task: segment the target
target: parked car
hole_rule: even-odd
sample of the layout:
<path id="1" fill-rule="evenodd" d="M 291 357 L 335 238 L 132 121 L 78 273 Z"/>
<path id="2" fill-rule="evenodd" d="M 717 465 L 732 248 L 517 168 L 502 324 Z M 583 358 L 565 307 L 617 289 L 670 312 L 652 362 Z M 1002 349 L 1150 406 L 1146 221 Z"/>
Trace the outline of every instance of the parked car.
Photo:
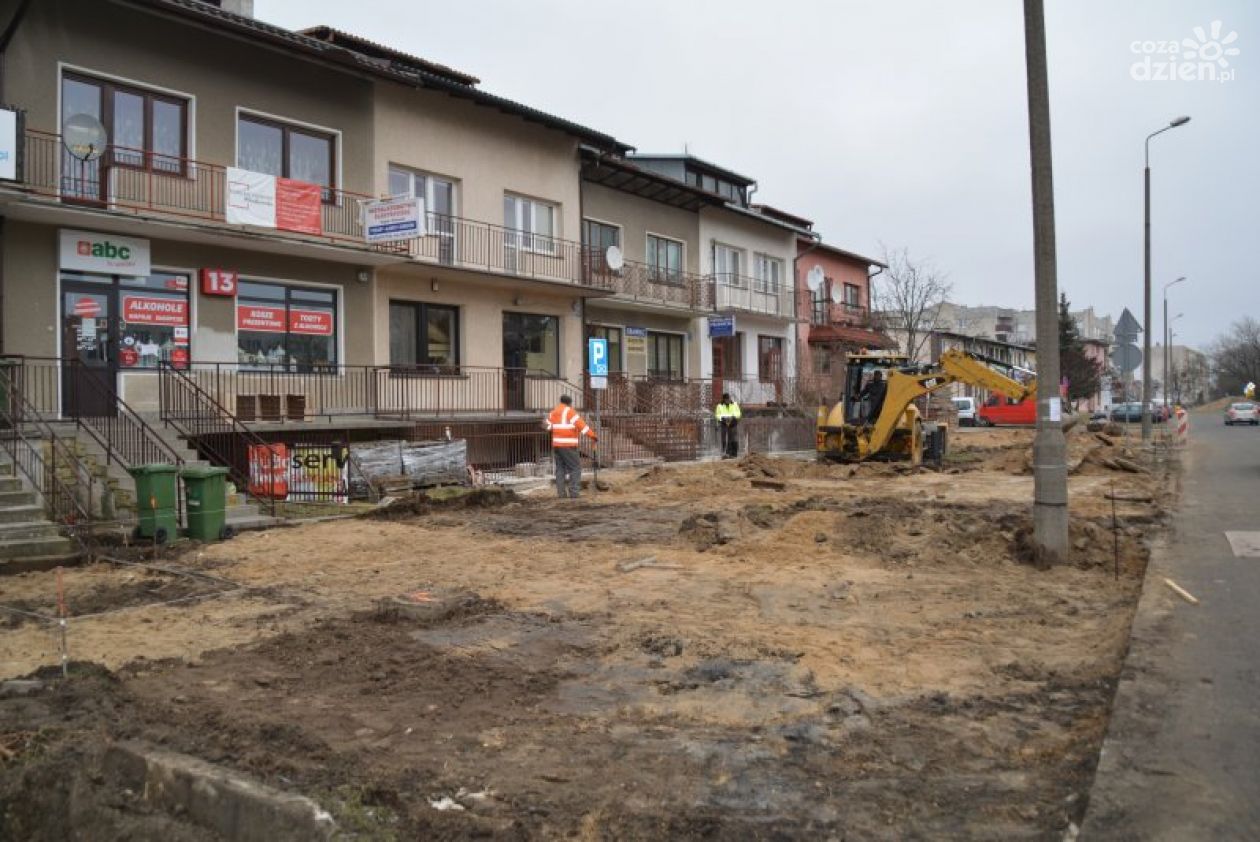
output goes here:
<path id="1" fill-rule="evenodd" d="M 1099 409 L 1091 412 L 1089 421 L 1105 421 L 1109 420 L 1109 412 L 1105 409 Z"/>
<path id="2" fill-rule="evenodd" d="M 1247 402 L 1237 402 L 1231 404 L 1226 411 L 1224 420 L 1225 426 L 1232 426 L 1238 424 L 1249 424 L 1253 426 L 1260 425 L 1260 409 L 1256 404 Z"/>
<path id="3" fill-rule="evenodd" d="M 1125 402 L 1113 405 L 1111 412 L 1111 420 L 1116 422 L 1137 423 L 1141 421 L 1142 410 L 1142 406 L 1141 402 Z"/>
<path id="4" fill-rule="evenodd" d="M 974 397 L 953 397 L 952 402 L 957 414 L 959 426 L 975 426 L 977 422 L 977 412 L 976 401 Z"/>

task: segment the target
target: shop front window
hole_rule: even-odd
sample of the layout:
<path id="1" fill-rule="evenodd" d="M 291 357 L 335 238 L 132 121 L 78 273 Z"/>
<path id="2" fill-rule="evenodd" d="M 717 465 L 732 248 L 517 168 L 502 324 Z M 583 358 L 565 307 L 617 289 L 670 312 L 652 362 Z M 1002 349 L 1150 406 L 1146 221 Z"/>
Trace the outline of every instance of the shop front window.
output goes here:
<path id="1" fill-rule="evenodd" d="M 178 368 L 187 366 L 189 359 L 190 334 L 189 315 L 189 278 L 181 274 L 156 273 L 145 277 L 120 277 L 119 282 L 119 313 L 121 325 L 119 341 L 119 366 L 123 369 L 154 369 L 164 362 Z"/>
<path id="2" fill-rule="evenodd" d="M 558 377 L 560 369 L 559 362 L 559 319 L 555 316 L 535 314 L 504 312 L 503 317 L 504 368 L 524 371 L 527 375 Z"/>
<path id="3" fill-rule="evenodd" d="M 336 292 L 242 280 L 238 287 L 237 313 L 238 363 L 253 368 L 279 367 L 292 371 L 307 372 L 320 370 L 337 364 Z"/>
<path id="4" fill-rule="evenodd" d="M 411 302 L 391 301 L 389 313 L 390 365 L 405 369 L 414 368 L 422 373 L 457 374 L 459 370 L 458 343 L 458 311 L 457 307 Z"/>
<path id="5" fill-rule="evenodd" d="M 683 380 L 683 335 L 648 331 L 647 339 L 648 355 L 648 373 L 650 377 L 668 380 Z"/>

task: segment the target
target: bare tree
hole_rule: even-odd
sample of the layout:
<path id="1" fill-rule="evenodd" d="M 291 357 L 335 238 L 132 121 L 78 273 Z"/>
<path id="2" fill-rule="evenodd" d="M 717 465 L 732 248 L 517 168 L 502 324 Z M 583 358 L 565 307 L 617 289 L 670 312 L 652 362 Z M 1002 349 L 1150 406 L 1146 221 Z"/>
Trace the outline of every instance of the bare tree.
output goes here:
<path id="1" fill-rule="evenodd" d="M 945 274 L 929 261 L 912 258 L 907 248 L 892 249 L 882 243 L 883 261 L 888 267 L 876 280 L 875 288 L 872 292 L 876 307 L 883 315 L 891 329 L 903 332 L 905 337 L 905 353 L 912 360 L 916 359 L 924 343 L 937 325 L 942 305 L 950 294 L 952 287 Z"/>
<path id="2" fill-rule="evenodd" d="M 1211 353 L 1218 394 L 1225 395 L 1239 395 L 1248 382 L 1260 382 L 1260 321 L 1247 317 L 1232 325 L 1229 332 L 1215 341 Z"/>

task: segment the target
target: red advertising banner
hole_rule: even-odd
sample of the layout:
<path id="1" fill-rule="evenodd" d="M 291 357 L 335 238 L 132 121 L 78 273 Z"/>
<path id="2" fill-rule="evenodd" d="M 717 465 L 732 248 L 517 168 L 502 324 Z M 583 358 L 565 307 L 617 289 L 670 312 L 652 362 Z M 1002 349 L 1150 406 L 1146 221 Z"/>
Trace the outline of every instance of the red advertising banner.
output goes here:
<path id="1" fill-rule="evenodd" d="M 288 476 L 289 462 L 287 445 L 280 443 L 276 444 L 250 445 L 248 449 L 249 481 L 249 492 L 255 496 L 281 500 L 288 498 Z"/>
<path id="2" fill-rule="evenodd" d="M 129 324 L 136 324 L 182 326 L 188 324 L 188 303 L 185 299 L 134 295 L 123 295 L 122 300 L 123 321 Z"/>
<path id="3" fill-rule="evenodd" d="M 283 178 L 277 178 L 276 195 L 276 227 L 280 229 L 317 235 L 322 234 L 321 213 L 321 189 L 319 185 Z"/>
<path id="4" fill-rule="evenodd" d="M 334 319 L 332 312 L 313 310 L 290 309 L 290 332 L 295 334 L 329 336 L 333 334 Z"/>
<path id="5" fill-rule="evenodd" d="M 238 283 L 238 273 L 230 270 L 201 268 L 201 292 L 206 295 L 232 297 L 236 295 Z"/>
<path id="6" fill-rule="evenodd" d="M 267 332 L 285 332 L 284 306 L 274 306 L 237 304 L 237 329 L 244 331 Z"/>
<path id="7" fill-rule="evenodd" d="M 99 302 L 95 299 L 86 296 L 78 299 L 73 306 L 73 315 L 85 318 L 93 318 L 97 317 L 101 314 L 102 308 Z"/>

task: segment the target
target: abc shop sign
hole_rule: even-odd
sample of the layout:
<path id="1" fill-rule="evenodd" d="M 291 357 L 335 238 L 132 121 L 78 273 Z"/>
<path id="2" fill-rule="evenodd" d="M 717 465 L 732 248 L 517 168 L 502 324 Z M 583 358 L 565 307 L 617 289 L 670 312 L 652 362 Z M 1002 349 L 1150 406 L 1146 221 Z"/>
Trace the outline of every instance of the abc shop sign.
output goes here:
<path id="1" fill-rule="evenodd" d="M 146 276 L 150 274 L 150 249 L 148 240 L 121 236 L 113 234 L 62 229 L 60 233 L 60 268 L 72 270 L 134 276 Z"/>

